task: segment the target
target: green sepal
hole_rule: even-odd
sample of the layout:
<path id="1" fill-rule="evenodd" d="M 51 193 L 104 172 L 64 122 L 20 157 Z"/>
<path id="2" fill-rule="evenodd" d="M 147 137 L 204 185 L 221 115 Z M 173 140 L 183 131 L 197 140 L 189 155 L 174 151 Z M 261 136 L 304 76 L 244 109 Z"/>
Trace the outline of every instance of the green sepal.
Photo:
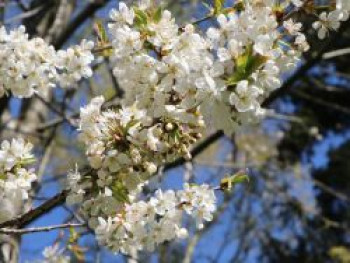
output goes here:
<path id="1" fill-rule="evenodd" d="M 111 188 L 113 195 L 114 198 L 118 201 L 122 203 L 128 203 L 129 201 L 128 195 L 129 193 L 127 189 L 124 184 L 120 181 L 116 180 L 118 181 L 115 181 Z"/>

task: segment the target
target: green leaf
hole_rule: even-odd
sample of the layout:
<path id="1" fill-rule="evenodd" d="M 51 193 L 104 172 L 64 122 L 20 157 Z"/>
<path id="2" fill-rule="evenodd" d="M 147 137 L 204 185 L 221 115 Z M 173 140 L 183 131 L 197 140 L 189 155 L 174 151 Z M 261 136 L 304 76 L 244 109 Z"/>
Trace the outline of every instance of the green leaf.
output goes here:
<path id="1" fill-rule="evenodd" d="M 69 230 L 70 235 L 69 236 L 69 240 L 68 240 L 70 244 L 76 243 L 79 238 L 80 234 L 76 231 L 74 227 L 70 227 Z"/>
<path id="2" fill-rule="evenodd" d="M 252 46 L 248 48 L 244 54 L 240 56 L 236 59 L 235 64 L 236 69 L 232 76 L 228 78 L 227 84 L 230 86 L 232 85 L 236 85 L 239 81 L 246 80 L 262 65 L 266 62 L 267 58 L 258 54 L 254 55 L 253 56 Z"/>
<path id="3" fill-rule="evenodd" d="M 153 21 L 157 23 L 161 20 L 163 11 L 162 7 L 158 7 L 156 11 L 154 12 L 153 17 Z"/>
<path id="4" fill-rule="evenodd" d="M 216 15 L 221 14 L 222 9 L 223 11 L 223 5 L 224 7 L 225 0 L 214 0 L 214 14 Z"/>
<path id="5" fill-rule="evenodd" d="M 241 171 L 239 172 L 232 177 L 232 183 L 235 184 L 246 182 L 249 182 L 249 176 L 243 171 Z"/>
<path id="6" fill-rule="evenodd" d="M 101 20 L 97 20 L 95 23 L 95 30 L 99 40 L 99 42 L 105 44 L 103 43 L 108 43 L 109 41 L 107 33 L 105 29 Z"/>
<path id="7" fill-rule="evenodd" d="M 135 25 L 140 28 L 145 26 L 146 24 L 147 26 L 148 21 L 148 17 L 146 13 L 142 10 L 135 7 L 134 6 L 135 20 Z"/>
<path id="8" fill-rule="evenodd" d="M 96 47 L 95 52 L 102 56 L 107 57 L 111 56 L 113 53 L 113 51 L 110 45 L 107 32 L 101 20 L 97 20 L 94 24 L 94 29 L 98 39 Z"/>
<path id="9" fill-rule="evenodd" d="M 239 172 L 235 174 L 232 176 L 223 178 L 220 183 L 220 189 L 223 190 L 230 190 L 237 184 L 242 183 L 246 181 L 249 182 L 249 178 L 245 171 L 239 171 Z"/>
<path id="10" fill-rule="evenodd" d="M 24 166 L 32 164 L 36 162 L 36 159 L 33 157 L 29 158 L 23 159 L 18 163 L 20 166 Z"/>

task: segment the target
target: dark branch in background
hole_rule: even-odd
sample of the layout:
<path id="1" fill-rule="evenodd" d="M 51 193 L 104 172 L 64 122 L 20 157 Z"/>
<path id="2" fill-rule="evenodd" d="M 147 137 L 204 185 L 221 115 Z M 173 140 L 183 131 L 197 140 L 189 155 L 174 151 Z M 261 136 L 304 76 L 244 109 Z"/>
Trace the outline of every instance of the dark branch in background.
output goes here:
<path id="1" fill-rule="evenodd" d="M 350 109 L 342 106 L 335 103 L 331 103 L 327 101 L 308 94 L 300 90 L 292 90 L 291 92 L 290 90 L 290 95 L 300 99 L 305 100 L 311 103 L 317 104 L 342 113 L 345 114 L 350 115 Z"/>
<path id="2" fill-rule="evenodd" d="M 10 18 L 5 21 L 5 23 L 6 25 L 12 23 L 12 22 L 16 22 L 20 20 L 29 18 L 34 16 L 38 14 L 42 9 L 42 7 L 37 7 L 39 8 L 35 8 L 29 11 L 26 11 L 16 16 Z"/>
<path id="3" fill-rule="evenodd" d="M 40 101 L 49 109 L 56 114 L 62 117 L 63 118 L 68 119 L 65 116 L 64 112 L 63 112 L 56 108 L 56 107 L 53 103 L 48 101 L 37 93 L 35 93 L 34 96 L 35 97 Z"/>
<path id="4" fill-rule="evenodd" d="M 5 96 L 1 98 L 0 99 L 0 117 L 5 110 L 6 109 L 9 102 L 9 97 Z"/>
<path id="5" fill-rule="evenodd" d="M 23 11 L 26 12 L 24 11 L 28 11 L 28 7 L 24 5 L 24 3 L 20 0 L 15 0 L 15 2 L 16 2 L 18 7 Z"/>
<path id="6" fill-rule="evenodd" d="M 79 117 L 80 113 L 80 111 L 71 114 L 64 117 L 59 117 L 56 119 L 51 120 L 39 126 L 38 126 L 36 130 L 39 132 L 52 128 L 54 126 L 60 125 L 61 124 L 65 122 L 69 123 L 67 124 L 72 124 L 74 121 L 74 119 Z M 102 109 L 105 109 L 111 106 L 116 106 L 116 102 L 113 101 L 121 95 L 117 93 L 116 94 L 109 99 L 108 99 L 102 107 Z M 74 127 L 76 126 L 74 125 L 73 125 Z"/>
<path id="7" fill-rule="evenodd" d="M 290 88 L 300 79 L 306 75 L 310 69 L 314 67 L 323 57 L 325 53 L 329 52 L 332 47 L 332 43 L 336 43 L 339 38 L 350 25 L 350 20 L 343 23 L 339 30 L 324 44 L 320 50 L 303 65 L 298 69 L 296 73 L 286 81 L 284 83 L 281 88 L 280 88 L 275 91 L 266 99 L 262 105 L 264 107 L 271 105 L 275 100 L 285 93 Z"/>
<path id="8" fill-rule="evenodd" d="M 101 8 L 111 0 L 95 0 L 95 1 L 89 4 L 78 14 L 61 34 L 57 38 L 52 45 L 57 49 L 61 48 L 64 44 L 81 25 L 92 16 Z M 0 117 L 6 109 L 10 100 L 10 96 L 5 96 L 1 98 L 0 99 Z"/>
<path id="9" fill-rule="evenodd" d="M 62 47 L 63 45 L 67 40 L 76 30 L 81 25 L 92 16 L 101 8 L 111 0 L 97 0 L 87 5 L 73 20 L 56 40 L 54 41 L 53 46 L 57 49 Z"/>

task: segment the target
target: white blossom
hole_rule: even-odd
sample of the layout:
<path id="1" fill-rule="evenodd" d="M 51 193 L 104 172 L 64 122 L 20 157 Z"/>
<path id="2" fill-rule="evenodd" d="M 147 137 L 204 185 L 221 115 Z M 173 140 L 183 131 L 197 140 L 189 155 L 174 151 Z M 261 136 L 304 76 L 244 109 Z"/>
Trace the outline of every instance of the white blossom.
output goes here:
<path id="1" fill-rule="evenodd" d="M 112 9 L 110 13 L 110 17 L 115 23 L 122 24 L 133 24 L 134 19 L 135 15 L 133 10 L 128 8 L 126 4 L 124 2 L 120 2 L 119 5 L 119 11 Z"/>
<path id="2" fill-rule="evenodd" d="M 54 245 L 46 247 L 45 248 L 42 253 L 44 258 L 41 262 L 44 263 L 67 263 L 71 262 L 70 256 L 64 255 L 64 249 L 60 248 L 58 243 L 55 243 Z"/>
<path id="3" fill-rule="evenodd" d="M 31 152 L 33 145 L 26 142 L 21 138 L 18 139 L 13 139 L 10 141 L 5 140 L 1 143 L 0 152 L 0 222 L 7 220 L 19 213 L 24 201 L 28 199 L 32 184 L 38 178 L 32 170 L 28 170 L 26 167 L 34 161 L 34 157 Z"/>
<path id="4" fill-rule="evenodd" d="M 326 12 L 322 12 L 319 17 L 319 21 L 314 22 L 313 24 L 313 28 L 317 30 L 318 30 L 318 37 L 323 40 L 326 36 L 329 30 L 337 30 L 340 26 L 340 22 L 341 18 L 339 12 L 335 11 L 332 11 L 327 14 Z"/>
<path id="5" fill-rule="evenodd" d="M 297 23 L 295 22 L 291 19 L 288 20 L 283 22 L 283 25 L 284 27 L 290 35 L 296 35 L 300 32 L 302 28 L 302 24 L 301 23 Z"/>
<path id="6" fill-rule="evenodd" d="M 258 101 L 257 103 L 257 98 L 261 92 L 261 90 L 257 87 L 253 85 L 249 85 L 248 81 L 244 80 L 244 81 L 239 82 L 236 87 L 235 92 L 231 93 L 230 98 L 230 103 L 236 107 L 237 111 L 242 112 L 253 110 L 257 107 Z"/>
<path id="7" fill-rule="evenodd" d="M 186 229 L 182 228 L 182 216 L 184 212 L 191 216 L 196 222 L 199 228 L 203 228 L 203 223 L 211 221 L 216 208 L 216 200 L 214 192 L 208 185 L 194 186 L 185 185 L 185 189 L 177 192 L 169 190 L 165 192 L 158 190 L 155 195 L 147 202 L 143 201 L 135 202 L 124 207 L 124 212 L 120 211 L 117 216 L 106 219 L 98 217 L 98 225 L 95 230 L 96 236 L 100 244 L 108 246 L 113 252 L 121 252 L 129 254 L 133 248 L 138 250 L 145 249 L 152 251 L 156 245 L 177 238 L 187 238 L 187 233 Z"/>
<path id="8" fill-rule="evenodd" d="M 63 87 L 72 86 L 82 78 L 92 77 L 91 63 L 93 59 L 91 51 L 94 43 L 85 40 L 80 44 L 66 50 L 57 51 L 40 38 L 34 38 L 30 39 L 23 26 L 20 27 L 9 32 L 3 27 L 0 28 L 0 97 L 11 91 L 14 96 L 22 98 L 25 97 L 30 97 L 36 92 L 42 92 L 54 86 L 59 85 Z"/>

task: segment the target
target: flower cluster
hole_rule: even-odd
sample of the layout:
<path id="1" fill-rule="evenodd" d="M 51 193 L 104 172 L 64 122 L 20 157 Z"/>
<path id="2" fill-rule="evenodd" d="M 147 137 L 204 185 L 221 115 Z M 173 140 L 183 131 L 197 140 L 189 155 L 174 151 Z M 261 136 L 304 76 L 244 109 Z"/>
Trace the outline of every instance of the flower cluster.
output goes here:
<path id="1" fill-rule="evenodd" d="M 84 77 L 91 77 L 92 71 L 90 67 L 93 57 L 91 51 L 93 47 L 93 42 L 89 42 L 85 40 L 79 45 L 74 46 L 66 50 L 55 51 L 53 47 L 49 45 L 41 38 L 35 38 L 29 39 L 28 34 L 25 33 L 25 28 L 22 26 L 9 32 L 3 27 L 0 28 L 0 97 L 11 91 L 14 96 L 21 97 L 31 97 L 35 91 L 39 92 L 45 90 L 58 84 L 63 87 L 71 86 Z"/>
<path id="2" fill-rule="evenodd" d="M 203 124 L 200 120 L 196 123 L 182 122 L 170 117 L 152 118 L 147 115 L 147 111 L 139 109 L 135 105 L 118 109 L 103 111 L 101 108 L 104 102 L 103 96 L 92 99 L 90 104 L 81 109 L 80 137 L 86 146 L 88 159 L 91 167 L 95 169 L 94 175 L 83 176 L 75 172 L 68 174 L 69 187 L 72 191 L 67 199 L 69 203 L 75 203 L 84 200 L 83 208 L 89 219 L 99 213 L 108 216 L 114 213 L 117 204 L 131 198 L 152 175 L 157 172 L 158 166 L 179 156 L 186 156 L 190 158 L 189 148 L 200 136 L 199 132 Z M 89 209 L 94 205 L 94 210 Z"/>
<path id="3" fill-rule="evenodd" d="M 96 169 L 104 169 L 111 173 L 125 174 L 138 174 L 142 177 L 144 173 L 151 174 L 155 173 L 157 169 L 157 165 L 163 162 L 172 160 L 176 157 L 190 155 L 188 146 L 194 143 L 200 136 L 199 132 L 203 124 L 199 119 L 196 123 L 180 122 L 170 118 L 152 118 L 146 115 L 146 110 L 139 109 L 135 106 L 122 108 L 118 110 L 113 110 L 101 111 L 101 107 L 104 101 L 103 97 L 97 97 L 86 107 L 81 109 L 81 137 L 87 146 L 87 153 L 91 166 Z"/>
<path id="4" fill-rule="evenodd" d="M 211 46 L 211 50 L 216 56 L 218 61 L 224 69 L 220 76 L 207 76 L 205 80 L 197 81 L 197 88 L 208 90 L 216 81 L 224 81 L 225 85 L 221 90 L 219 99 L 212 100 L 213 96 L 207 96 L 208 100 L 203 106 L 202 111 L 208 122 L 214 122 L 216 128 L 222 129 L 230 135 L 239 125 L 248 123 L 260 118 L 265 112 L 260 105 L 270 92 L 280 87 L 281 83 L 281 75 L 286 71 L 292 70 L 296 65 L 302 52 L 306 51 L 308 47 L 305 36 L 300 31 L 302 25 L 291 20 L 280 22 L 276 16 L 273 1 L 249 1 L 242 12 L 233 12 L 226 15 L 220 14 L 217 19 L 219 28 L 209 28 L 206 35 Z M 215 118 L 220 114 L 221 118 Z"/>
<path id="5" fill-rule="evenodd" d="M 193 117 L 189 113 L 199 111 L 207 123 L 230 134 L 242 123 L 248 123 L 262 116 L 264 112 L 260 105 L 270 92 L 281 85 L 280 77 L 282 73 L 295 67 L 301 52 L 309 49 L 305 36 L 300 32 L 301 28 L 291 20 L 286 23 L 288 30 L 276 18 L 273 1 L 248 1 L 243 11 L 219 15 L 217 20 L 220 28 L 210 28 L 205 37 L 197 33 L 192 25 L 178 26 L 168 11 L 162 11 L 151 6 L 144 5 L 130 9 L 122 2 L 119 6 L 119 11 L 113 10 L 110 15 L 113 22 L 109 26 L 113 39 L 112 43 L 114 50 L 113 59 L 115 63 L 114 72 L 121 86 L 126 92 L 125 105 L 129 106 L 136 101 L 137 107 L 146 110 L 146 114 L 151 117 L 177 116 L 180 121 Z M 286 49 L 286 38 L 293 40 Z"/>
<path id="6" fill-rule="evenodd" d="M 219 28 L 209 28 L 206 38 L 197 33 L 191 24 L 181 28 L 176 24 L 169 11 L 163 11 L 144 4 L 131 10 L 123 3 L 119 3 L 119 11 L 112 10 L 111 17 L 113 22 L 109 26 L 112 37 L 114 73 L 125 92 L 121 109 L 101 110 L 104 101 L 102 97 L 94 98 L 89 105 L 81 109 L 81 137 L 86 145 L 88 158 L 91 166 L 98 170 L 96 182 L 98 190 L 112 189 L 117 180 L 131 191 L 155 172 L 160 164 L 180 156 L 191 158 L 189 148 L 200 138 L 205 119 L 207 124 L 214 123 L 215 128 L 222 129 L 231 134 L 239 124 L 250 121 L 263 113 L 260 104 L 270 91 L 280 86 L 280 75 L 284 70 L 289 70 L 295 66 L 298 55 L 308 47 L 304 36 L 300 31 L 301 27 L 291 21 L 286 21 L 283 33 L 271 7 L 254 4 L 248 6 L 240 13 L 232 13 L 218 16 Z M 279 44 L 286 34 L 294 41 L 287 49 Z"/>
<path id="7" fill-rule="evenodd" d="M 69 203 L 81 203 L 82 211 L 101 242 L 115 251 L 129 253 L 131 247 L 152 249 L 154 245 L 183 235 L 184 231 L 180 226 L 181 212 L 185 211 L 198 219 L 198 225 L 210 220 L 215 207 L 213 192 L 206 186 L 188 187 L 182 192 L 159 192 L 148 202 L 136 201 L 137 194 L 157 170 L 160 165 L 177 157 L 191 158 L 190 148 L 201 136 L 204 127 L 211 126 L 230 134 L 243 124 L 250 124 L 265 115 L 261 104 L 271 92 L 281 86 L 281 75 L 295 68 L 303 52 L 309 49 L 301 24 L 291 19 L 283 20 L 280 15 L 286 10 L 303 8 L 303 1 L 277 1 L 282 4 L 277 6 L 274 0 L 237 1 L 229 11 L 217 16 L 217 27 L 210 28 L 203 34 L 198 33 L 193 25 L 178 26 L 170 12 L 153 6 L 147 0 L 131 9 L 121 2 L 118 10 L 112 10 L 109 28 L 111 37 L 113 72 L 125 93 L 120 107 L 104 109 L 104 97 L 96 97 L 80 111 L 80 136 L 86 147 L 86 153 L 92 170 L 86 176 L 74 171 L 68 175 L 68 182 L 71 192 L 67 199 Z M 347 4 L 343 1 L 337 1 L 337 11 L 342 10 L 343 21 L 347 14 Z"/>
<path id="8" fill-rule="evenodd" d="M 34 161 L 34 157 L 31 152 L 33 146 L 29 143 L 27 143 L 22 139 L 13 139 L 11 142 L 6 140 L 1 143 L 0 152 L 0 222 L 14 216 L 17 207 L 21 205 L 24 200 L 28 199 L 28 194 L 31 188 L 31 184 L 35 181 L 37 177 L 32 171 L 25 168 Z"/>
<path id="9" fill-rule="evenodd" d="M 144 4 L 131 10 L 123 3 L 119 3 L 119 11 L 112 10 L 111 15 L 113 22 L 109 26 L 113 39 L 112 43 L 113 49 L 114 73 L 125 92 L 121 109 L 101 110 L 104 101 L 102 97 L 94 98 L 89 105 L 81 109 L 81 137 L 87 148 L 87 154 L 91 167 L 97 170 L 96 176 L 82 179 L 86 188 L 93 187 L 99 198 L 102 191 L 115 195 L 114 187 L 123 185 L 130 193 L 157 171 L 159 165 L 180 156 L 191 159 L 190 148 L 200 137 L 205 118 L 207 124 L 214 123 L 215 127 L 230 133 L 241 123 L 248 122 L 263 113 L 260 104 L 270 91 L 280 86 L 280 74 L 284 71 L 293 68 L 301 52 L 308 48 L 304 35 L 300 32 L 301 26 L 290 21 L 285 22 L 282 32 L 271 7 L 253 4 L 246 7 L 243 12 L 218 16 L 219 28 L 209 28 L 206 38 L 195 32 L 194 28 L 191 24 L 181 28 L 176 24 L 169 11 L 163 11 Z M 286 33 L 293 42 L 288 49 L 278 44 Z M 73 199 L 81 199 L 85 191 L 83 187 L 79 188 L 79 183 L 75 182 L 76 186 Z"/>
<path id="10" fill-rule="evenodd" d="M 105 219 L 101 217 L 98 218 L 99 222 L 95 230 L 97 238 L 100 243 L 105 245 L 115 252 L 120 252 L 130 254 L 134 249 L 139 250 L 145 249 L 152 251 L 156 245 L 177 238 L 183 238 L 187 236 L 187 230 L 181 227 L 182 215 L 185 212 L 196 220 L 198 226 L 203 228 L 203 222 L 212 220 L 213 214 L 216 208 L 215 195 L 213 191 L 208 185 L 196 186 L 190 186 L 186 185 L 184 190 L 176 192 L 169 190 L 165 192 L 158 190 L 152 198 L 148 202 L 142 201 L 126 204 L 116 216 Z"/>
<path id="11" fill-rule="evenodd" d="M 317 30 L 318 30 L 318 36 L 320 39 L 324 39 L 327 35 L 330 29 L 331 30 L 335 30 L 339 29 L 341 22 L 344 21 L 348 20 L 350 13 L 350 2 L 347 0 L 336 0 L 336 6 L 335 10 L 328 12 L 323 11 L 319 16 L 319 20 L 313 23 L 313 28 Z"/>
<path id="12" fill-rule="evenodd" d="M 161 121 L 170 123 L 169 128 L 175 126 L 191 128 L 202 121 L 200 105 L 204 97 L 209 96 L 197 88 L 196 80 L 210 74 L 219 75 L 224 70 L 218 63 L 214 65 L 214 58 L 209 49 L 209 44 L 200 34 L 196 33 L 193 24 L 181 28 L 176 24 L 169 11 L 163 11 L 144 5 L 130 10 L 124 3 L 120 3 L 118 11 L 112 10 L 111 17 L 114 22 L 109 25 L 110 31 L 113 38 L 112 44 L 114 49 L 113 60 L 115 64 L 114 73 L 118 80 L 120 85 L 125 91 L 124 105 L 129 106 L 136 102 L 136 107 L 146 110 L 145 114 L 153 119 L 157 117 Z M 212 87 L 212 92 L 219 95 L 220 87 Z"/>

